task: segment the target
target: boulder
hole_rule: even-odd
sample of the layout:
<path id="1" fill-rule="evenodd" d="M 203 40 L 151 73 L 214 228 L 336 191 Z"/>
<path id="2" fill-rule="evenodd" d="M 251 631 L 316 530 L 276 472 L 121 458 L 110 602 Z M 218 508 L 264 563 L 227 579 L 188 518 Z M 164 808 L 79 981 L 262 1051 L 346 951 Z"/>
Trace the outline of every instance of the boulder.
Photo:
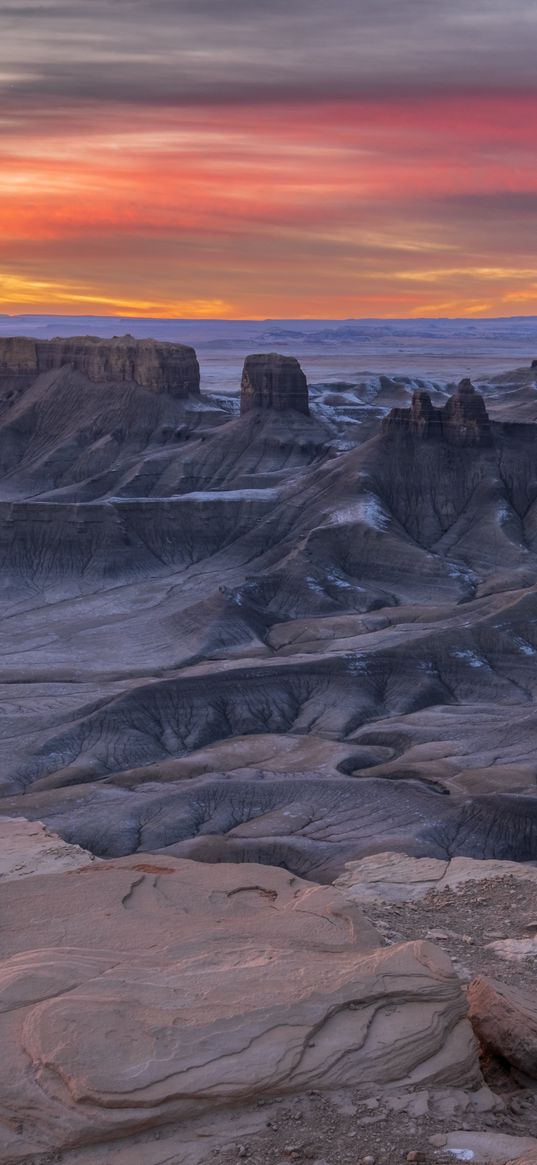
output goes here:
<path id="1" fill-rule="evenodd" d="M 206 1114 L 247 1101 L 315 1089 L 390 1083 L 479 1086 L 480 1078 L 475 1045 L 459 983 L 446 956 L 427 941 L 382 948 L 373 926 L 333 888 L 312 885 L 280 869 L 250 865 L 208 867 L 159 855 L 144 855 L 142 859 L 120 859 L 69 872 L 7 882 L 3 889 L 5 915 L 0 954 L 2 1064 L 0 1068 L 0 1159 L 15 1164 L 33 1155 L 111 1139 Z"/>
<path id="2" fill-rule="evenodd" d="M 154 392 L 164 392 L 176 397 L 185 397 L 191 394 L 199 394 L 200 388 L 199 366 L 194 349 L 188 346 L 149 339 L 136 339 L 129 335 L 104 340 L 93 336 L 54 339 L 49 341 L 35 340 L 23 337 L 0 338 L 0 386 L 3 380 L 15 387 L 28 387 L 39 375 L 68 366 L 94 383 L 132 383 Z"/>
<path id="3" fill-rule="evenodd" d="M 245 360 L 241 383 L 241 391 L 240 412 L 244 414 L 255 409 L 273 409 L 279 411 L 293 410 L 309 416 L 308 391 L 306 378 L 298 361 L 293 357 L 271 353 L 250 355 Z"/>
<path id="4" fill-rule="evenodd" d="M 537 1079 L 537 1002 L 534 990 L 507 985 L 497 980 L 479 976 L 468 985 L 469 1014 L 471 1023 L 479 1039 L 483 1045 L 531 1078 Z"/>

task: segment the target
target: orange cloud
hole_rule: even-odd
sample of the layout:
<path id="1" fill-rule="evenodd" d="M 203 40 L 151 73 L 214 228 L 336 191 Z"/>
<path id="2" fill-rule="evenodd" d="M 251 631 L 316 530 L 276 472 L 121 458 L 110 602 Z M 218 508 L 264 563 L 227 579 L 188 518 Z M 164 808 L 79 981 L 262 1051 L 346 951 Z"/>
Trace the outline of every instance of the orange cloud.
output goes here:
<path id="1" fill-rule="evenodd" d="M 537 98 L 531 95 L 499 97 L 485 94 L 432 100 L 328 102 L 277 106 L 128 111 L 111 105 L 106 122 L 85 112 L 78 127 L 71 119 L 64 129 L 45 124 L 8 139 L 1 160 L 0 245 L 0 305 L 3 310 L 87 310 L 166 315 L 386 315 L 430 313 L 432 283 L 440 304 L 455 304 L 454 314 L 503 314 L 511 302 L 531 303 L 536 272 L 527 253 L 527 224 L 536 190 Z"/>

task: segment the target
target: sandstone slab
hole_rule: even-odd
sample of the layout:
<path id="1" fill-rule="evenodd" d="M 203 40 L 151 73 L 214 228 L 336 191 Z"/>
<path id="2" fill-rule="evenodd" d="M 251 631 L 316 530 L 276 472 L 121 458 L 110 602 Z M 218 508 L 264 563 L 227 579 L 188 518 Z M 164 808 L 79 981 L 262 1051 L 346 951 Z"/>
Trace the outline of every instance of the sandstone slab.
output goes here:
<path id="1" fill-rule="evenodd" d="M 0 1016 L 0 1039 L 7 1052 L 0 1069 L 1 1122 L 0 1159 L 20 1163 L 30 1154 L 78 1146 L 198 1117 L 258 1096 L 269 1097 L 308 1089 L 392 1083 L 479 1086 L 480 1079 L 476 1050 L 461 989 L 447 957 L 427 941 L 381 949 L 375 929 L 331 887 L 314 886 L 281 870 L 253 865 L 208 867 L 151 854 L 63 873 L 6 882 L 3 895 L 7 922 L 2 933 L 0 975 L 5 1009 Z"/>
<path id="2" fill-rule="evenodd" d="M 68 844 L 38 821 L 30 822 L 23 818 L 0 819 L 0 881 L 24 878 L 36 874 L 42 874 L 80 868 L 98 860 L 90 853 L 77 845 Z"/>
<path id="3" fill-rule="evenodd" d="M 455 890 L 470 882 L 485 882 L 495 878 L 506 877 L 537 883 L 537 867 L 517 862 L 497 860 L 480 860 L 467 857 L 458 857 L 447 860 L 425 857 L 415 858 L 402 853 L 388 852 L 369 855 L 359 861 L 346 863 L 346 871 L 336 880 L 336 885 L 341 888 L 347 898 L 358 903 L 375 901 L 396 902 L 416 901 L 422 898 L 431 890 L 440 891 L 448 888 Z"/>

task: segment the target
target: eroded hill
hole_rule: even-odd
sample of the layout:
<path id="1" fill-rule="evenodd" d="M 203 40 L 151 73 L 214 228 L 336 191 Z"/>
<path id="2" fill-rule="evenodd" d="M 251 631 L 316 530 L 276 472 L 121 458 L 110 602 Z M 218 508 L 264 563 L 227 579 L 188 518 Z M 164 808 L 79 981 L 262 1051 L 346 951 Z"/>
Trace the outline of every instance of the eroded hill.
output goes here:
<path id="1" fill-rule="evenodd" d="M 332 880 L 348 861 L 385 848 L 449 859 L 453 854 L 537 861 L 537 813 L 534 704 L 537 678 L 537 430 L 532 411 L 536 369 L 519 370 L 479 386 L 415 385 L 407 378 L 380 378 L 367 394 L 359 384 L 309 391 L 297 361 L 272 353 L 249 358 L 245 366 L 242 415 L 230 394 L 202 396 L 195 351 L 180 345 L 123 338 L 56 341 L 0 340 L 0 585 L 4 615 L 0 670 L 3 723 L 2 812 L 46 820 L 66 839 L 105 857 L 160 850 L 205 861 L 262 861 L 323 881 Z"/>

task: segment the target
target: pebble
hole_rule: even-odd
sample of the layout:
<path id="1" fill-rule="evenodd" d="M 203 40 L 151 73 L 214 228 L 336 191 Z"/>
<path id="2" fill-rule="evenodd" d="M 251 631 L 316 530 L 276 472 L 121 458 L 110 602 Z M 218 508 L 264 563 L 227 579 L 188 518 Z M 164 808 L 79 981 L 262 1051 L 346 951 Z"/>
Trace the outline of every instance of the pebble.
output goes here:
<path id="1" fill-rule="evenodd" d="M 375 1157 L 370 1155 L 367 1155 L 362 1158 L 362 1165 L 376 1165 L 376 1161 Z"/>

